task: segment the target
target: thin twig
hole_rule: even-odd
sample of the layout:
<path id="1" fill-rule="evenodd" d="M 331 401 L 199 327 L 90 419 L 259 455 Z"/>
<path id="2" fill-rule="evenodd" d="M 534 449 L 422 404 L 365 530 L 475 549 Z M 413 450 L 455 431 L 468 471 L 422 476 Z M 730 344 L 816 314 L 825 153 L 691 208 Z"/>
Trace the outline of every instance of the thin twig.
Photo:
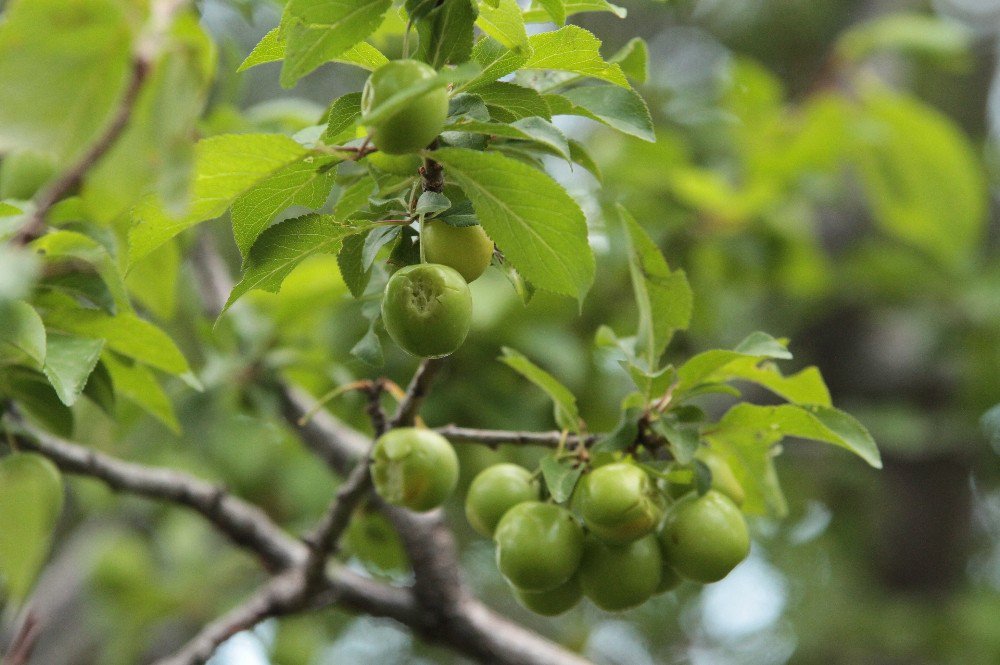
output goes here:
<path id="1" fill-rule="evenodd" d="M 557 448 L 563 437 L 563 433 L 559 431 L 539 432 L 498 430 L 461 427 L 453 425 L 448 425 L 434 428 L 437 433 L 454 442 L 465 442 L 482 444 L 492 448 L 507 444 L 520 445 L 532 445 L 553 448 Z M 604 435 L 598 434 L 586 434 L 584 435 L 569 435 L 565 437 L 565 444 L 569 447 L 576 447 L 582 445 L 587 448 L 595 443 Z"/>
<path id="2" fill-rule="evenodd" d="M 429 392 L 430 387 L 435 377 L 444 364 L 443 359 L 424 359 L 417 368 L 395 413 L 388 424 L 389 429 L 412 425 Z"/>

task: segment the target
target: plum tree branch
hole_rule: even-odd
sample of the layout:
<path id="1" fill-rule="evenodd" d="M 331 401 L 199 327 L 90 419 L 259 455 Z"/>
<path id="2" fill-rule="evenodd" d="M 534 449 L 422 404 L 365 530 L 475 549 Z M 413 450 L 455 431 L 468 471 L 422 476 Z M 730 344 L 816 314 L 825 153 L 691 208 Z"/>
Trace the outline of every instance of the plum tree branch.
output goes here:
<path id="1" fill-rule="evenodd" d="M 588 447 L 597 442 L 603 435 L 599 434 L 571 435 L 564 436 L 562 432 L 557 431 L 543 432 L 496 430 L 461 427 L 454 425 L 448 425 L 434 428 L 437 433 L 454 442 L 463 442 L 478 443 L 494 448 L 504 444 L 527 445 L 534 445 L 553 448 L 559 447 L 560 441 L 565 440 L 565 445 L 572 446 L 582 445 Z"/>

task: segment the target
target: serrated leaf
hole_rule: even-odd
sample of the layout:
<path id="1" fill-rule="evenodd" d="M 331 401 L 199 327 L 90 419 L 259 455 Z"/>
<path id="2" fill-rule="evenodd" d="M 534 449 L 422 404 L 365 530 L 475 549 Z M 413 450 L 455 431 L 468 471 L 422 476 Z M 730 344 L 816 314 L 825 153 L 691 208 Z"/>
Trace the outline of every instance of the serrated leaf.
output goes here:
<path id="1" fill-rule="evenodd" d="M 330 215 L 311 214 L 285 221 L 271 227 L 262 233 L 248 254 L 241 281 L 234 287 L 224 308 L 223 313 L 237 300 L 251 290 L 259 289 L 271 292 L 277 292 L 286 276 L 307 257 L 317 253 L 337 253 L 345 237 L 364 229 L 338 222 Z"/>
<path id="2" fill-rule="evenodd" d="M 540 463 L 540 467 L 548 490 L 553 499 L 558 503 L 563 503 L 569 500 L 582 473 L 582 469 L 574 466 L 564 460 L 558 460 L 550 456 L 542 459 Z"/>
<path id="3" fill-rule="evenodd" d="M 520 7 L 516 0 L 500 0 L 493 7 L 488 4 L 481 5 L 476 24 L 483 32 L 508 48 L 521 51 L 527 47 L 529 41 Z"/>
<path id="4" fill-rule="evenodd" d="M 455 93 L 465 90 L 476 90 L 481 86 L 493 84 L 498 79 L 512 73 L 522 66 L 527 61 L 527 54 L 509 49 L 495 40 L 488 38 L 480 39 L 474 46 L 471 59 L 481 67 L 481 72 L 469 80 L 459 85 L 454 89 Z"/>
<path id="5" fill-rule="evenodd" d="M 146 197 L 133 213 L 133 225 L 129 234 L 129 261 L 131 265 L 187 228 L 222 215 L 236 198 L 261 181 L 302 158 L 306 153 L 305 148 L 286 136 L 265 134 L 217 135 L 200 141 L 196 146 L 195 175 L 192 199 L 185 214 L 178 216 L 171 215 L 155 197 Z"/>
<path id="6" fill-rule="evenodd" d="M 129 300 L 125 283 L 114 258 L 110 255 L 105 247 L 90 237 L 74 231 L 58 230 L 44 235 L 32 242 L 30 248 L 44 255 L 50 261 L 57 259 L 78 259 L 91 265 L 100 276 L 102 285 L 111 297 L 115 306 L 127 310 L 132 308 Z M 80 269 L 81 276 L 86 273 Z"/>
<path id="7" fill-rule="evenodd" d="M 572 392 L 550 374 L 536 365 L 526 357 L 515 350 L 503 346 L 500 361 L 506 364 L 540 388 L 553 400 L 555 409 L 554 413 L 557 424 L 562 429 L 578 433 L 580 429 L 580 419 L 576 404 L 576 399 Z"/>
<path id="8" fill-rule="evenodd" d="M 285 57 L 286 44 L 280 25 L 271 30 L 265 35 L 241 64 L 237 70 L 239 72 L 264 63 L 279 61 Z M 360 42 L 331 59 L 331 61 L 343 62 L 357 65 L 365 69 L 374 70 L 389 61 L 377 48 L 366 42 Z"/>
<path id="9" fill-rule="evenodd" d="M 629 135 L 634 136 L 648 142 L 655 142 L 656 138 L 650 113 L 643 99 L 632 90 L 611 86 L 598 85 L 577 87 L 558 95 L 544 95 L 545 99 L 550 108 L 552 115 L 575 115 L 591 119 Z"/>
<path id="10" fill-rule="evenodd" d="M 690 426 L 682 426 L 666 418 L 661 418 L 652 422 L 652 429 L 667 440 L 673 458 L 683 465 L 691 462 L 698 447 L 700 439 L 697 428 Z"/>
<path id="11" fill-rule="evenodd" d="M 171 320 L 176 312 L 177 300 L 177 284 L 182 260 L 181 251 L 176 241 L 169 241 L 148 255 L 145 260 L 133 267 L 124 281 L 129 292 L 141 306 L 155 317 L 164 320 Z"/>
<path id="12" fill-rule="evenodd" d="M 513 159 L 494 153 L 483 153 L 464 149 L 448 148 L 432 152 L 434 158 L 446 168 L 448 177 L 455 180 L 468 196 L 485 231 L 502 249 L 505 256 L 525 278 L 539 288 L 582 299 L 593 281 L 595 267 L 593 255 L 587 240 L 587 228 L 584 216 L 578 204 L 548 175 Z"/>
<path id="13" fill-rule="evenodd" d="M 615 55 L 608 59 L 609 62 L 618 64 L 626 75 L 638 83 L 645 83 L 648 78 L 649 60 L 648 46 L 643 38 L 635 37 L 619 50 Z"/>
<path id="14" fill-rule="evenodd" d="M 573 25 L 568 25 L 555 31 L 541 33 L 530 37 L 529 42 L 532 52 L 522 67 L 526 69 L 557 70 L 603 80 L 628 89 L 629 84 L 625 75 L 619 65 L 606 62 L 600 54 L 601 41 L 591 33 L 583 28 Z"/>
<path id="15" fill-rule="evenodd" d="M 442 212 L 448 210 L 451 206 L 451 201 L 443 193 L 430 191 L 424 191 L 419 197 L 413 212 L 417 215 L 427 215 Z"/>
<path id="16" fill-rule="evenodd" d="M 8 344 L 20 350 L 40 366 L 44 363 L 46 351 L 46 332 L 41 318 L 32 306 L 23 301 L 16 301 L 4 302 L 0 301 L 0 345 Z"/>
<path id="17" fill-rule="evenodd" d="M 51 538 L 63 506 L 63 485 L 59 471 L 49 460 L 35 453 L 14 453 L 0 460 L 0 588 L 6 591 L 5 595 L 19 603 L 26 598 L 47 555 Z"/>
<path id="18" fill-rule="evenodd" d="M 570 151 L 565 135 L 555 126 L 542 118 L 532 117 L 516 121 L 510 124 L 501 123 L 483 122 L 472 120 L 461 120 L 445 126 L 445 131 L 471 132 L 485 135 L 533 142 L 544 146 L 568 161 L 570 160 Z"/>
<path id="19" fill-rule="evenodd" d="M 377 317 L 371 321 L 371 322 L 365 334 L 350 350 L 350 354 L 368 365 L 372 367 L 380 367 L 384 366 L 384 355 L 381 341 L 376 331 L 378 323 L 381 320 Z"/>
<path id="20" fill-rule="evenodd" d="M 584 145 L 578 141 L 571 139 L 569 142 L 570 153 L 571 159 L 574 163 L 578 164 L 591 173 L 599 182 L 603 181 L 603 174 L 599 166 L 590 154 Z"/>
<path id="21" fill-rule="evenodd" d="M 113 354 L 105 353 L 102 362 L 107 368 L 116 394 L 135 404 L 160 421 L 175 433 L 180 433 L 181 427 L 177 419 L 171 402 L 153 372 L 147 367 L 138 363 L 125 361 Z"/>
<path id="22" fill-rule="evenodd" d="M 477 15 L 477 10 L 473 0 L 451 0 L 439 4 L 424 16 L 417 20 L 416 25 L 420 43 L 418 54 L 421 59 L 437 69 L 449 64 L 458 64 L 468 61 L 472 50 L 474 27 Z"/>
<path id="23" fill-rule="evenodd" d="M 293 163 L 268 177 L 237 198 L 232 205 L 231 217 L 234 237 L 241 254 L 245 257 L 263 230 L 268 227 L 275 216 L 292 206 L 299 206 L 316 209 L 323 205 L 332 190 L 336 170 L 329 167 L 337 161 L 329 157 L 307 157 L 302 160 Z"/>
<path id="24" fill-rule="evenodd" d="M 63 404 L 72 406 L 83 390 L 91 373 L 97 364 L 105 344 L 103 339 L 84 338 L 54 333 L 48 336 L 46 355 L 43 371 Z"/>
<path id="25" fill-rule="evenodd" d="M 678 369 L 678 382 L 674 393 L 679 397 L 690 392 L 696 385 L 709 382 L 709 377 L 724 370 L 727 365 L 744 359 L 748 356 L 758 361 L 770 358 L 777 359 L 787 359 L 792 357 L 783 343 L 762 332 L 755 332 L 750 335 L 733 350 L 712 350 L 701 353 L 691 358 Z"/>
<path id="26" fill-rule="evenodd" d="M 790 402 L 795 404 L 832 406 L 831 397 L 818 368 L 808 367 L 793 375 L 784 376 L 773 362 L 761 362 L 757 357 L 745 357 L 733 361 L 704 379 L 707 382 L 725 382 L 735 380 L 748 381 L 761 386 Z"/>
<path id="27" fill-rule="evenodd" d="M 550 120 L 551 114 L 547 104 L 544 99 L 536 90 L 512 83 L 501 81 L 495 81 L 490 83 L 482 85 L 476 87 L 475 93 L 487 106 L 492 117 L 501 122 L 511 122 L 524 118 L 535 116 Z"/>
<path id="28" fill-rule="evenodd" d="M 861 180 L 875 220 L 883 229 L 902 240 L 919 248 L 949 267 L 964 267 L 980 244 L 987 219 L 987 189 L 984 171 L 969 140 L 946 116 L 915 99 L 882 90 L 867 93 L 863 99 L 863 111 L 854 134 L 862 138 L 857 158 Z"/>
<path id="29" fill-rule="evenodd" d="M 351 47 L 361 42 L 378 28 L 391 4 L 391 0 L 292 0 L 286 5 L 281 25 L 286 42 L 285 57 L 281 74 L 281 85 L 291 87 L 301 78 L 323 64 L 335 58 Z"/>

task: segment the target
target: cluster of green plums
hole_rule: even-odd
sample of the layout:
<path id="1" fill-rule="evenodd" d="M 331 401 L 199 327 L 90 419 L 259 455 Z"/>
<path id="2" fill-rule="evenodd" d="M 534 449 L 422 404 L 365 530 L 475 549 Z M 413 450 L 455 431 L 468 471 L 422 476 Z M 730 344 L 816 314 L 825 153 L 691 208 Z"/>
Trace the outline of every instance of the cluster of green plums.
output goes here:
<path id="1" fill-rule="evenodd" d="M 654 595 L 671 590 L 684 579 L 706 584 L 721 580 L 748 555 L 751 540 L 739 506 L 744 493 L 724 460 L 710 453 L 702 459 L 713 473 L 713 487 L 701 495 L 689 486 L 664 486 L 632 461 L 617 461 L 592 469 L 581 478 L 567 506 L 544 500 L 538 475 L 510 462 L 491 466 L 479 473 L 469 487 L 465 504 L 466 519 L 477 532 L 494 540 L 498 567 L 524 606 L 541 615 L 554 616 L 569 610 L 585 596 L 603 610 L 618 611 L 638 606 Z M 453 447 L 444 437 L 428 429 L 402 428 L 388 432 L 376 441 L 371 470 L 375 490 L 386 502 L 422 512 L 440 506 L 454 490 L 458 480 L 458 461 Z"/>
<path id="2" fill-rule="evenodd" d="M 443 221 L 427 220 L 422 225 L 420 240 L 424 262 L 397 269 L 387 284 L 382 303 L 382 319 L 387 332 L 397 345 L 412 355 L 427 358 L 443 357 L 456 351 L 465 340 L 471 326 L 472 298 L 468 284 L 482 275 L 491 262 L 495 246 L 480 225 L 457 227 Z M 437 87 L 410 100 L 397 111 L 368 124 L 370 139 L 377 150 L 366 157 L 377 169 L 396 175 L 414 175 L 422 161 L 417 152 L 425 148 L 441 133 L 448 112 L 448 93 L 443 87 Z M 362 118 L 395 96 L 437 76 L 435 70 L 423 62 L 397 59 L 382 66 L 369 77 L 362 94 Z"/>
<path id="3" fill-rule="evenodd" d="M 625 460 L 602 465 L 582 476 L 567 507 L 542 500 L 536 476 L 514 464 L 500 464 L 486 469 L 473 480 L 466 501 L 466 514 L 474 529 L 495 541 L 497 565 L 522 604 L 536 613 L 551 616 L 566 612 L 585 596 L 600 608 L 617 612 L 637 606 L 652 596 L 675 588 L 683 578 L 704 584 L 721 580 L 748 555 L 750 542 L 747 525 L 735 500 L 719 489 L 711 489 L 702 495 L 686 487 L 680 497 L 671 501 L 675 488 L 664 493 L 658 483 L 640 466 Z"/>

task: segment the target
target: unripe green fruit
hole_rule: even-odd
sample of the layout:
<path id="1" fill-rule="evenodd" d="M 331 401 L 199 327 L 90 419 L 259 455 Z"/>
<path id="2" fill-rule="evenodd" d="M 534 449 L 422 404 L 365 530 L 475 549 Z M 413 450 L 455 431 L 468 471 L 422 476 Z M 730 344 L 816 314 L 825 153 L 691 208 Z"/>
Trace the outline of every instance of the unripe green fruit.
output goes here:
<path id="1" fill-rule="evenodd" d="M 528 609 L 543 616 L 556 616 L 564 613 L 578 604 L 583 595 L 578 576 L 574 575 L 566 582 L 552 589 L 544 591 L 527 591 L 513 587 L 515 595 L 521 604 Z"/>
<path id="2" fill-rule="evenodd" d="M 600 608 L 610 611 L 619 611 L 640 605 L 653 595 L 661 582 L 662 559 L 659 545 L 654 535 L 650 534 L 629 544 L 621 546 L 611 546 L 594 537 L 587 538 L 579 575 L 584 594 Z"/>
<path id="3" fill-rule="evenodd" d="M 441 357 L 451 354 L 462 345 L 471 327 L 472 311 L 472 298 L 467 282 L 457 271 L 447 266 L 436 264 L 418 264 L 401 268 L 392 275 L 387 284 L 381 307 L 383 322 L 390 337 L 404 350 L 416 356 L 431 358 Z"/>
<path id="4" fill-rule="evenodd" d="M 430 430 L 414 428 L 399 428 L 390 431 L 380 437 L 375 444 L 371 469 L 372 480 L 378 494 L 388 503 L 406 507 L 416 511 L 428 511 L 441 505 L 453 491 L 458 481 L 459 465 L 457 456 L 452 446 L 445 438 Z"/>
<path id="5" fill-rule="evenodd" d="M 459 272 L 468 282 L 472 282 L 482 275 L 491 262 L 495 245 L 480 225 L 461 227 L 454 227 L 442 221 L 430 221 L 425 223 L 421 235 L 421 239 L 427 261 L 450 266 Z"/>
<path id="6" fill-rule="evenodd" d="M 471 483 L 466 497 L 465 510 L 468 521 L 476 531 L 485 536 L 492 537 L 499 522 L 506 512 L 518 504 L 527 501 L 537 501 L 539 497 L 539 488 L 529 471 L 515 464 L 504 463 L 492 466 L 479 473 Z"/>
<path id="7" fill-rule="evenodd" d="M 655 529 L 663 514 L 663 499 L 655 484 L 641 468 L 631 463 L 621 462 L 598 467 L 581 480 L 575 499 L 575 505 L 589 530 L 604 541 L 611 544 L 627 544 L 650 533 Z"/>
<path id="8" fill-rule="evenodd" d="M 421 82 L 436 77 L 436 71 L 427 64 L 413 60 L 396 60 L 383 65 L 370 76 L 364 87 L 361 104 L 363 121 L 372 129 L 372 143 L 384 153 L 396 155 L 419 151 L 432 142 L 441 132 L 448 113 L 448 93 L 444 87 L 438 87 L 409 101 L 397 112 L 374 123 L 364 121 L 366 115 L 395 95 Z"/>
<path id="9" fill-rule="evenodd" d="M 494 535 L 498 568 L 511 584 L 523 590 L 532 591 L 546 591 L 564 584 L 575 574 L 579 566 L 582 555 L 584 537 L 582 528 L 569 511 L 557 505 L 533 501 L 518 504 L 509 510 L 500 521 Z"/>
<path id="10" fill-rule="evenodd" d="M 659 536 L 662 549 L 666 562 L 683 577 L 703 583 L 715 582 L 723 578 L 749 554 L 750 540 L 746 523 L 739 509 L 729 498 L 717 491 L 711 490 L 701 497 L 691 495 L 678 502 L 668 513 Z"/>
<path id="11" fill-rule="evenodd" d="M 423 162 L 419 155 L 412 154 L 395 155 L 379 151 L 368 154 L 366 158 L 370 164 L 382 171 L 393 175 L 406 176 L 416 176 Z"/>

